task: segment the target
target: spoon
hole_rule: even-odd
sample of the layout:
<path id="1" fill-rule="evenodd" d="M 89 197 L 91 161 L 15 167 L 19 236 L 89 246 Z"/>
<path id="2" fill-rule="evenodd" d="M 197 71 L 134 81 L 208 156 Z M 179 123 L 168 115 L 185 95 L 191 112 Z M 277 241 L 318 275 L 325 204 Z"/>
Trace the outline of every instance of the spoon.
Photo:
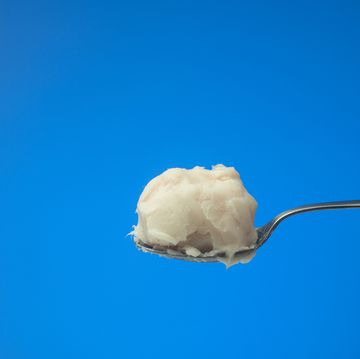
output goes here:
<path id="1" fill-rule="evenodd" d="M 273 232 L 283 220 L 293 215 L 307 212 L 320 210 L 341 209 L 360 208 L 360 200 L 351 200 L 347 201 L 341 201 L 312 204 L 296 207 L 283 212 L 278 215 L 264 225 L 256 229 L 258 238 L 255 244 L 247 249 L 235 253 L 235 256 L 245 256 L 261 247 L 270 237 Z M 178 259 L 196 262 L 219 262 L 221 258 L 225 256 L 225 253 L 214 256 L 206 256 L 206 253 L 196 257 L 189 256 L 185 253 L 171 249 L 156 247 L 147 244 L 136 238 L 135 243 L 140 250 L 173 259 Z"/>

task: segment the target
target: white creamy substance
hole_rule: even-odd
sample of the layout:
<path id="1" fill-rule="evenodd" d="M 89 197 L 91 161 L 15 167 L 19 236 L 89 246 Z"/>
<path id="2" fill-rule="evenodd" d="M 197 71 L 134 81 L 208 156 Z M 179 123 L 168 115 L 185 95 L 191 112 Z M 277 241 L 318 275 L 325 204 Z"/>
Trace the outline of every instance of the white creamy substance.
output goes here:
<path id="1" fill-rule="evenodd" d="M 257 234 L 254 225 L 254 218 L 257 205 L 256 201 L 245 189 L 238 173 L 233 167 L 226 167 L 222 165 L 216 165 L 210 170 L 200 167 L 195 167 L 190 170 L 178 168 L 169 169 L 149 182 L 141 195 L 137 205 L 138 225 L 134 227 L 133 234 L 135 241 L 140 241 L 155 248 L 178 251 L 194 257 L 220 255 L 219 259 L 229 266 L 238 262 L 247 263 L 255 254 L 255 250 L 245 255 L 233 255 L 237 252 L 251 248 L 256 244 Z"/>

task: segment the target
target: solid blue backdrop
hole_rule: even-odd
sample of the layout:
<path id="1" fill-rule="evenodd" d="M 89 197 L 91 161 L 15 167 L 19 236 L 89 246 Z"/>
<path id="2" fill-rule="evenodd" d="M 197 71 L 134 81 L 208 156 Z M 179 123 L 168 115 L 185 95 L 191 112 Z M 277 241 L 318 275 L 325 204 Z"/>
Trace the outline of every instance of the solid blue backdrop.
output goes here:
<path id="1" fill-rule="evenodd" d="M 286 220 L 250 264 L 226 268 L 220 264 L 196 264 L 169 260 L 138 252 L 127 234 L 136 222 L 135 205 L 146 182 L 168 168 L 223 163 L 237 168 L 249 192 L 259 201 L 256 223 L 261 225 L 281 211 L 305 203 L 359 198 L 360 116 L 360 7 L 357 1 L 55 1 L 2 1 L 0 5 L 0 359 L 118 358 L 360 358 L 360 284 L 360 210 L 336 211 L 306 214 Z"/>

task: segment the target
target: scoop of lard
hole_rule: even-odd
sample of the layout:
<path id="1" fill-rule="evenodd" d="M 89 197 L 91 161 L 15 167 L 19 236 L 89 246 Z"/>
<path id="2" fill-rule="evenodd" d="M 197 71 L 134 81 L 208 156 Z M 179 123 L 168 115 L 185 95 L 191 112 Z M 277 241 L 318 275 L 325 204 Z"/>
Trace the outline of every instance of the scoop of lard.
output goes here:
<path id="1" fill-rule="evenodd" d="M 229 167 L 219 164 L 209 170 L 202 167 L 195 167 L 189 170 L 180 168 L 169 169 L 150 181 L 142 192 L 137 205 L 138 223 L 131 233 L 136 241 L 167 251 L 176 251 L 194 257 L 218 256 L 219 260 L 230 266 L 239 262 L 246 263 L 252 259 L 255 254 L 255 249 L 242 255 L 237 252 L 249 250 L 254 247 L 257 239 L 257 233 L 254 226 L 254 218 L 257 205 L 256 201 L 246 190 L 237 171 L 233 167 Z"/>

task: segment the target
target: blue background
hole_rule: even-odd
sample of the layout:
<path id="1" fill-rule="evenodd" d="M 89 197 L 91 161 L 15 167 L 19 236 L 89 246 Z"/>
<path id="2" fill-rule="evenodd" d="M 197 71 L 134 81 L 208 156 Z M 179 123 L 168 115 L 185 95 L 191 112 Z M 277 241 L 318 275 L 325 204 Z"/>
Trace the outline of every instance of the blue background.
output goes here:
<path id="1" fill-rule="evenodd" d="M 221 163 L 236 166 L 249 192 L 259 201 L 256 223 L 261 225 L 281 211 L 304 203 L 359 198 L 360 116 L 360 4 L 355 1 L 5 1 L 0 2 L 0 359 L 110 358 L 360 358 L 360 262 L 360 210 L 309 213 L 286 220 L 250 264 L 228 269 L 219 264 L 202 265 L 164 259 L 138 252 L 126 234 L 136 222 L 135 205 L 146 182 L 168 168 Z"/>

